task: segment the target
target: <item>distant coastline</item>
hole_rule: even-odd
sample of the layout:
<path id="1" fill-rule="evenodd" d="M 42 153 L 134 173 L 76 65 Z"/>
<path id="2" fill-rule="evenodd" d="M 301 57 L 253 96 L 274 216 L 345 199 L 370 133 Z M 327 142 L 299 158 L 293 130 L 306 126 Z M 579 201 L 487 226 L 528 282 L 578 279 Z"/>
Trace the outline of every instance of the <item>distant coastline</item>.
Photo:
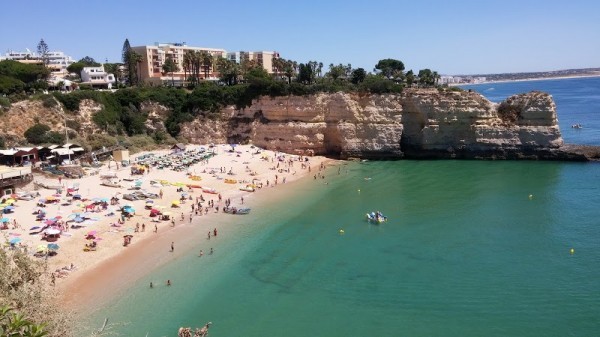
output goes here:
<path id="1" fill-rule="evenodd" d="M 496 80 L 484 81 L 476 83 L 451 83 L 447 85 L 454 87 L 465 86 L 471 86 L 484 84 L 503 83 L 522 82 L 535 81 L 558 80 L 568 79 L 587 78 L 591 78 L 600 77 L 600 73 L 596 74 L 590 74 L 574 75 L 551 77 L 540 77 L 534 78 L 516 79 Z"/>

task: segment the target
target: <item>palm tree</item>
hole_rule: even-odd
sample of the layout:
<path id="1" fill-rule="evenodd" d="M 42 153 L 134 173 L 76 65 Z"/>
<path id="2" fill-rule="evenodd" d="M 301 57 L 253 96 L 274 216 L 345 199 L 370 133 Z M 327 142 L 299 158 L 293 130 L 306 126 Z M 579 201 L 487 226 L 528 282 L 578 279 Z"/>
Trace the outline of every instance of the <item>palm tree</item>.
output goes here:
<path id="1" fill-rule="evenodd" d="M 438 82 L 441 77 L 438 73 L 437 71 L 433 71 L 432 76 L 433 81 L 433 85 L 436 86 L 438 85 Z"/>
<path id="2" fill-rule="evenodd" d="M 171 73 L 172 81 L 172 86 L 174 86 L 174 72 L 180 71 L 179 70 L 179 68 L 177 64 L 173 61 L 172 57 L 168 56 L 166 60 L 162 66 L 164 72 L 167 73 Z"/>
<path id="3" fill-rule="evenodd" d="M 204 80 L 208 80 L 208 76 L 213 64 L 213 56 L 207 51 L 200 51 L 200 56 L 199 54 L 200 59 L 204 72 Z"/>

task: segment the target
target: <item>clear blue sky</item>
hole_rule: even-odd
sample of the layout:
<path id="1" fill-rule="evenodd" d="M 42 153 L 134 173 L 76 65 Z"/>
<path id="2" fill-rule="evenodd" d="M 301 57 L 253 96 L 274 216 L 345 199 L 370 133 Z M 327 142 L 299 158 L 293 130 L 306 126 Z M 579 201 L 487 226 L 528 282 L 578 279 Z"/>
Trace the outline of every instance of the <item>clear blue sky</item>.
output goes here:
<path id="1" fill-rule="evenodd" d="M 133 46 L 151 44 L 155 42 L 185 42 L 192 46 L 223 48 L 229 51 L 250 50 L 277 50 L 282 57 L 302 62 L 314 60 L 327 64 L 348 63 L 371 72 L 378 59 L 395 58 L 403 61 L 407 69 L 417 70 L 428 67 L 442 74 L 462 74 L 539 71 L 573 68 L 600 67 L 600 0 L 506 0 L 406 1 L 350 0 L 346 1 L 312 0 L 291 1 L 281 0 L 191 0 L 187 1 L 121 0 L 67 0 L 57 1 L 37 0 L 21 1 L 4 1 L 0 15 L 0 51 L 35 49 L 40 38 L 44 38 L 51 50 L 61 50 L 77 59 L 88 55 L 99 61 L 119 62 L 123 42 L 127 37 Z"/>

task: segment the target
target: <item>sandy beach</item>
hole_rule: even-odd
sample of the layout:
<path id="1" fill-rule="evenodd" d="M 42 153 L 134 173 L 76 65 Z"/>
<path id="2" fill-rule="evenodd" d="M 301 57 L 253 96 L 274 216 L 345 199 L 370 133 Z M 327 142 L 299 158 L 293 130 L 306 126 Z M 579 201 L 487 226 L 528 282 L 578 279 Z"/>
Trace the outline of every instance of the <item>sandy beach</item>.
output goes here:
<path id="1" fill-rule="evenodd" d="M 58 244 L 57 255 L 48 257 L 40 256 L 48 262 L 48 272 L 55 274 L 55 285 L 62 301 L 68 308 L 79 309 L 91 304 L 100 305 L 113 293 L 124 288 L 153 269 L 170 261 L 193 248 L 200 238 L 217 233 L 222 236 L 231 234 L 227 224 L 232 223 L 247 215 L 225 214 L 223 209 L 229 200 L 231 208 L 257 207 L 281 193 L 290 193 L 295 181 L 303 177 L 320 175 L 321 166 L 333 161 L 324 157 L 303 157 L 259 149 L 249 145 L 241 145 L 233 148 L 229 145 L 218 145 L 211 149 L 207 146 L 189 145 L 185 151 L 197 151 L 201 147 L 216 153 L 213 157 L 177 172 L 169 168 L 158 169 L 153 167 L 142 175 L 132 175 L 131 166 L 116 168 L 114 161 L 91 171 L 92 174 L 78 179 L 58 179 L 35 176 L 35 181 L 50 186 L 62 186 L 62 193 L 57 195 L 54 189 L 36 189 L 30 184 L 21 190 L 40 194 L 32 200 L 16 200 L 13 212 L 3 216 L 8 219 L 8 229 L 0 231 L 6 240 L 20 241 L 15 245 L 26 248 L 31 255 L 40 247 L 53 243 Z M 169 220 L 160 220 L 156 217 L 150 217 L 150 209 L 146 199 L 131 201 L 123 199 L 123 195 L 133 192 L 134 181 L 141 181 L 141 190 L 158 194 L 162 191 L 162 198 L 153 199 L 153 208 L 172 215 Z M 43 238 L 46 221 L 53 218 L 65 228 L 55 242 L 49 242 Z M 116 206 L 84 208 L 97 200 L 109 200 L 114 197 L 119 199 Z M 121 187 L 102 186 L 102 176 L 114 174 Z M 136 211 L 120 225 L 121 214 L 120 207 L 130 205 Z M 177 158 L 170 150 L 152 151 L 155 156 L 170 155 Z M 36 211 L 41 209 L 45 214 L 44 220 L 39 220 Z M 123 238 L 128 234 L 132 242 L 125 247 Z M 137 158 L 148 153 L 139 153 L 131 156 L 132 162 Z M 253 182 L 255 192 L 239 190 L 248 188 Z M 79 188 L 67 195 L 68 188 Z M 179 202 L 178 207 L 172 207 L 174 200 Z M 74 222 L 80 213 L 84 218 Z M 96 244 L 95 250 L 85 247 Z M 212 189 L 216 194 L 203 192 Z M 199 213 L 198 201 L 202 206 Z M 37 207 L 43 201 L 44 207 Z"/>

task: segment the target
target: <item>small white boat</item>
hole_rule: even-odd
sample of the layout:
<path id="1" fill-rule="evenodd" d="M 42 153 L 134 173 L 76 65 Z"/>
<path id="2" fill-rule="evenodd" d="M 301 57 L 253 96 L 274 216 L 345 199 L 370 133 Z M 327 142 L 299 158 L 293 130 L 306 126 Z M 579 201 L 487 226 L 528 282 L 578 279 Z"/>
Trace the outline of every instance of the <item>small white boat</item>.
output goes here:
<path id="1" fill-rule="evenodd" d="M 117 188 L 121 187 L 119 180 L 115 179 L 104 179 L 103 181 L 102 179 L 101 185 L 107 186 L 110 187 L 117 187 Z"/>
<path id="2" fill-rule="evenodd" d="M 204 187 L 206 188 L 202 188 L 202 192 L 211 194 L 215 194 L 219 193 L 213 188 L 210 188 Z"/>
<path id="3" fill-rule="evenodd" d="M 367 220 L 372 223 L 381 223 L 387 221 L 387 216 L 385 216 L 380 212 L 379 211 L 375 212 L 367 213 L 366 216 Z"/>
<path id="4" fill-rule="evenodd" d="M 255 187 L 252 185 L 247 185 L 244 187 L 239 188 L 239 190 L 249 192 L 255 192 Z"/>

